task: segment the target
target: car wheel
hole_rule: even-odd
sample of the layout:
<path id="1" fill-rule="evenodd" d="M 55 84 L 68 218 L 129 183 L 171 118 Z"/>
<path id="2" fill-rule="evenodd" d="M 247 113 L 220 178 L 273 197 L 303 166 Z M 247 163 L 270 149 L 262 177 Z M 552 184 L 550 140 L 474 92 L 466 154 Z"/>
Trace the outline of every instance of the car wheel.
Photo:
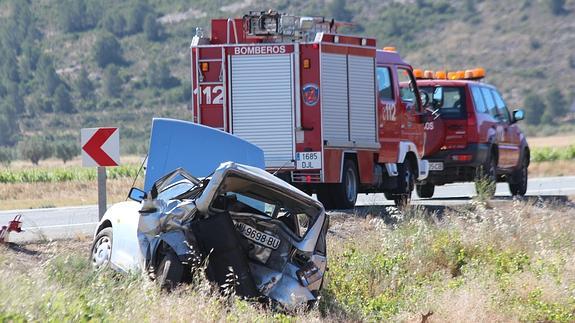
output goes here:
<path id="1" fill-rule="evenodd" d="M 426 183 L 424 184 L 419 184 L 416 186 L 416 190 L 417 194 L 420 198 L 430 198 L 433 196 L 434 192 L 435 185 L 431 183 Z"/>
<path id="2" fill-rule="evenodd" d="M 495 154 L 490 154 L 490 156 L 486 162 L 477 172 L 478 175 L 475 182 L 476 192 L 479 194 L 484 194 L 490 198 L 495 195 L 497 178 L 497 162 Z"/>
<path id="3" fill-rule="evenodd" d="M 179 259 L 175 252 L 170 248 L 164 248 L 162 252 L 161 259 L 159 264 L 155 270 L 155 276 L 158 283 L 162 289 L 169 291 L 173 289 L 182 282 L 184 274 L 184 266 Z"/>
<path id="4" fill-rule="evenodd" d="M 343 170 L 342 177 L 342 181 L 340 184 L 336 184 L 334 189 L 332 193 L 332 199 L 334 208 L 341 209 L 350 209 L 354 207 L 357 199 L 359 178 L 357 170 L 355 163 L 351 160 L 345 160 Z"/>
<path id="5" fill-rule="evenodd" d="M 510 176 L 509 183 L 508 182 L 510 191 L 513 196 L 524 196 L 526 192 L 527 188 L 528 178 L 528 161 L 525 156 L 521 162 L 519 169 L 513 172 L 514 173 Z"/>
<path id="6" fill-rule="evenodd" d="M 110 264 L 113 242 L 113 232 L 111 227 L 108 227 L 101 230 L 97 235 L 92 245 L 91 250 L 91 259 L 92 267 L 95 269 L 107 268 Z"/>
<path id="7" fill-rule="evenodd" d="M 405 207 L 410 203 L 411 197 L 412 192 L 415 186 L 415 177 L 413 168 L 407 159 L 406 162 L 398 165 L 398 188 L 393 197 L 395 205 L 398 207 Z"/>

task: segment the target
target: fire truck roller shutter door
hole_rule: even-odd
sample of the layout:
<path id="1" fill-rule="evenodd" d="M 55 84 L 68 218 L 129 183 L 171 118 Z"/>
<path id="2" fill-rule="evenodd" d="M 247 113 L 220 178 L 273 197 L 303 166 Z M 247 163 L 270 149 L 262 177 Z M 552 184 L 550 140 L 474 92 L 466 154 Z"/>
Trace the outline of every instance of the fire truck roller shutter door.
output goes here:
<path id="1" fill-rule="evenodd" d="M 348 58 L 349 91 L 350 119 L 351 140 L 355 142 L 358 147 L 366 146 L 371 147 L 377 142 L 376 115 L 375 86 L 375 82 L 374 78 L 375 72 L 375 63 L 373 57 L 368 57 L 349 55 Z"/>
<path id="2" fill-rule="evenodd" d="M 266 167 L 281 167 L 293 160 L 294 152 L 294 112 L 292 59 L 291 54 L 280 55 L 232 56 L 231 63 L 231 104 L 233 133 L 238 136 L 260 147 L 264 151 Z"/>
<path id="3" fill-rule="evenodd" d="M 341 145 L 349 145 L 349 122 L 348 99 L 347 60 L 346 55 L 322 53 L 321 58 L 321 74 L 322 90 L 320 91 L 322 106 L 323 134 L 324 138 L 328 143 L 332 142 Z"/>

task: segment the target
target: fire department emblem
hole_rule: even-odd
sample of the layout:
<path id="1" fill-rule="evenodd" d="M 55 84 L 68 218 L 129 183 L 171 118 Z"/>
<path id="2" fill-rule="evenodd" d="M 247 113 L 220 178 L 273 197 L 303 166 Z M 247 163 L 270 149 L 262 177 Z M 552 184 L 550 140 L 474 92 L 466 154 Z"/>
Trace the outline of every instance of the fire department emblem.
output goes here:
<path id="1" fill-rule="evenodd" d="M 302 89 L 303 99 L 305 104 L 309 106 L 314 106 L 319 100 L 319 89 L 317 85 L 315 84 L 307 84 L 302 87 Z"/>

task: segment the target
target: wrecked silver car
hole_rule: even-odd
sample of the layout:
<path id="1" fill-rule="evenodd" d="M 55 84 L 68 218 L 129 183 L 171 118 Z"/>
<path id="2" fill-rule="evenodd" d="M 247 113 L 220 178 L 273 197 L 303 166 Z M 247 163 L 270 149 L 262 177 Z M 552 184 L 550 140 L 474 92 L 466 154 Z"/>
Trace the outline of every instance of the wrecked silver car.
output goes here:
<path id="1" fill-rule="evenodd" d="M 130 198 L 134 200 L 114 205 L 106 212 L 97 229 L 92 249 L 92 264 L 97 268 L 108 265 L 120 271 L 140 270 L 169 288 L 182 282 L 190 281 L 195 268 L 204 265 L 207 278 L 221 286 L 229 284 L 231 276 L 236 294 L 244 297 L 269 299 L 288 310 L 312 303 L 317 300 L 326 267 L 326 239 L 328 219 L 321 204 L 309 196 L 278 178 L 259 168 L 230 162 L 220 164 L 212 175 L 201 180 L 196 178 L 183 169 L 179 168 L 156 181 L 147 193 L 133 188 L 130 192 Z"/>

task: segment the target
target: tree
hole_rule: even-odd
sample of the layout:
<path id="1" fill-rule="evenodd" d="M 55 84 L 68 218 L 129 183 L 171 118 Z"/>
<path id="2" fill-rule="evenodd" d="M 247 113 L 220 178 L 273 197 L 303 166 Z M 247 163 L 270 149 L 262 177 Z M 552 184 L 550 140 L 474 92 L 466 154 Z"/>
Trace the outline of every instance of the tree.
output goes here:
<path id="1" fill-rule="evenodd" d="M 94 94 L 94 86 L 90 79 L 89 80 L 88 72 L 83 67 L 80 71 L 78 78 L 76 79 L 75 86 L 76 91 L 79 93 L 80 98 L 85 100 L 86 99 L 92 98 Z"/>
<path id="2" fill-rule="evenodd" d="M 524 108 L 526 113 L 525 118 L 527 124 L 533 125 L 537 125 L 541 123 L 541 118 L 542 112 L 546 110 L 545 108 L 545 104 L 538 94 L 529 94 L 524 101 Z"/>
<path id="3" fill-rule="evenodd" d="M 16 115 L 12 107 L 7 104 L 7 102 L 0 102 L 0 145 L 5 146 L 9 146 L 14 144 L 19 133 L 19 128 Z"/>
<path id="4" fill-rule="evenodd" d="M 103 20 L 102 24 L 105 29 L 116 36 L 121 37 L 127 34 L 126 29 L 126 21 L 123 15 L 116 11 L 112 11 L 106 15 Z"/>
<path id="5" fill-rule="evenodd" d="M 168 65 L 164 60 L 158 64 L 154 62 L 150 63 L 148 70 L 147 80 L 149 85 L 150 86 L 158 88 L 170 88 L 174 82 L 173 83 L 173 78 L 170 73 Z"/>
<path id="6" fill-rule="evenodd" d="M 565 4 L 565 0 L 548 0 L 548 5 L 553 15 L 560 15 L 565 13 L 565 9 L 564 6 Z"/>
<path id="7" fill-rule="evenodd" d="M 344 7 L 346 6 L 346 0 L 333 0 L 329 6 L 329 9 L 331 14 L 335 20 L 342 21 L 350 21 L 353 17 L 352 13 Z"/>
<path id="8" fill-rule="evenodd" d="M 44 94 L 48 96 L 53 96 L 56 89 L 62 82 L 55 70 L 52 59 L 48 55 L 42 54 L 38 62 L 38 74 L 39 82 L 41 83 L 44 90 Z"/>
<path id="9" fill-rule="evenodd" d="M 122 81 L 119 75 L 119 68 L 114 65 L 110 65 L 105 69 L 104 74 L 104 79 L 103 81 L 105 94 L 110 97 L 116 98 L 120 96 L 122 91 Z"/>
<path id="10" fill-rule="evenodd" d="M 93 50 L 94 58 L 99 67 L 104 68 L 110 64 L 120 65 L 124 63 L 123 55 L 123 51 L 121 45 L 118 41 L 113 35 L 109 34 L 102 34 L 96 41 Z"/>
<path id="11" fill-rule="evenodd" d="M 73 158 L 78 155 L 79 149 L 75 144 L 67 142 L 61 142 L 56 145 L 55 150 L 56 157 L 60 159 L 65 163 Z"/>
<path id="12" fill-rule="evenodd" d="M 559 89 L 554 87 L 547 92 L 546 99 L 547 106 L 541 118 L 542 123 L 549 124 L 553 124 L 558 117 L 564 116 L 568 109 L 566 101 L 563 95 Z"/>
<path id="13" fill-rule="evenodd" d="M 161 36 L 163 32 L 161 25 L 157 23 L 156 18 L 153 14 L 148 14 L 145 18 L 143 27 L 146 37 L 147 40 L 152 41 L 157 41 L 161 40 Z"/>
<path id="14" fill-rule="evenodd" d="M 138 1 L 131 9 L 128 15 L 127 20 L 127 28 L 129 33 L 133 34 L 138 33 L 143 31 L 144 22 L 147 14 L 153 11 L 142 1 Z"/>
<path id="15" fill-rule="evenodd" d="M 38 165 L 39 161 L 45 159 L 49 158 L 52 154 L 52 148 L 49 143 L 45 138 L 39 136 L 27 137 L 24 141 L 23 141 L 18 144 L 18 150 L 21 157 L 30 160 L 34 165 Z"/>
<path id="16" fill-rule="evenodd" d="M 12 162 L 14 156 L 13 155 L 12 150 L 7 147 L 4 147 L 0 146 L 0 164 L 7 166 Z"/>
<path id="17" fill-rule="evenodd" d="M 54 105 L 55 112 L 62 113 L 67 113 L 65 114 L 73 113 L 75 110 L 68 89 L 62 84 L 58 86 L 55 92 L 55 107 Z"/>

